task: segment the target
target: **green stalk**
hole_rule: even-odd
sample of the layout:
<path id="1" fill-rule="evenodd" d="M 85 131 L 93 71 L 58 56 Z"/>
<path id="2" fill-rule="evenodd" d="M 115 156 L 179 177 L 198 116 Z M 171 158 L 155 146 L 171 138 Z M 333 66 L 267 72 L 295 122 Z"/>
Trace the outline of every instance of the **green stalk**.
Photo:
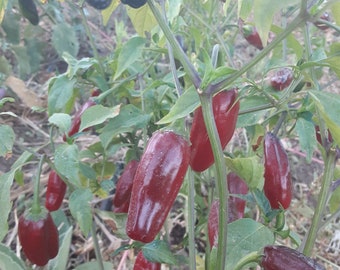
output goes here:
<path id="1" fill-rule="evenodd" d="M 184 52 L 181 47 L 178 43 L 170 29 L 167 23 L 154 3 L 153 0 L 147 0 L 147 2 L 149 6 L 159 25 L 173 50 L 174 54 L 182 64 L 185 71 L 188 75 L 192 81 L 197 90 L 198 89 L 201 83 L 201 79 L 199 75 L 190 61 L 187 56 Z"/>
<path id="2" fill-rule="evenodd" d="M 101 254 L 99 245 L 98 240 L 96 233 L 96 225 L 95 220 L 93 220 L 92 225 L 91 231 L 92 233 L 93 240 L 95 252 L 97 260 L 99 267 L 100 270 L 105 270 L 104 267 L 103 260 Z"/>
<path id="3" fill-rule="evenodd" d="M 237 71 L 224 80 L 221 81 L 215 84 L 208 85 L 207 91 L 213 94 L 226 87 L 230 85 L 258 63 L 262 59 L 269 54 L 269 52 L 285 39 L 292 31 L 298 27 L 303 23 L 309 19 L 309 14 L 306 12 L 301 12 L 287 27 L 284 31 L 277 35 L 277 37 L 270 43 L 258 54 L 254 57 L 252 61 L 245 65 L 238 71 Z"/>
<path id="4" fill-rule="evenodd" d="M 336 156 L 336 152 L 334 148 L 333 148 L 328 151 L 327 156 L 325 162 L 325 166 L 322 187 L 318 199 L 317 205 L 315 209 L 310 229 L 309 229 L 305 243 L 304 242 L 303 252 L 306 256 L 310 256 L 317 237 L 318 232 L 325 207 L 327 202 L 329 189 L 333 180 L 334 176 L 335 164 Z"/>
<path id="5" fill-rule="evenodd" d="M 218 195 L 220 203 L 219 206 L 219 224 L 217 258 L 217 269 L 221 270 L 225 269 L 226 262 L 227 244 L 227 239 L 228 201 L 227 202 L 228 191 L 226 183 L 226 175 L 227 177 L 226 167 L 224 161 L 223 150 L 219 138 L 218 133 L 214 119 L 213 113 L 212 102 L 212 95 L 205 93 L 200 93 L 200 97 L 202 108 L 203 115 L 209 138 L 212 147 L 215 163 L 215 171 L 217 186 Z"/>
<path id="6" fill-rule="evenodd" d="M 89 27 L 88 24 L 86 16 L 84 12 L 84 10 L 81 6 L 80 11 L 81 16 L 82 20 L 82 24 L 84 25 L 85 31 L 89 39 L 91 48 L 93 52 L 95 58 L 98 62 L 99 68 L 102 76 L 105 78 L 105 70 L 104 68 L 101 60 L 98 53 L 97 48 L 95 45 L 95 43 Z"/>
<path id="7" fill-rule="evenodd" d="M 188 171 L 188 182 L 189 180 L 188 187 L 188 228 L 189 250 L 189 269 L 191 270 L 195 270 L 196 268 L 196 259 L 195 240 L 195 222 L 196 218 L 195 217 L 195 205 L 194 201 L 195 195 L 194 176 L 192 171 L 190 168 Z"/>
<path id="8" fill-rule="evenodd" d="M 242 270 L 244 266 L 245 266 L 250 263 L 254 262 L 259 263 L 259 262 L 261 259 L 261 254 L 260 256 L 258 252 L 252 252 L 246 255 L 247 256 L 242 257 L 242 259 L 238 262 L 233 270 Z"/>
<path id="9" fill-rule="evenodd" d="M 40 183 L 40 177 L 42 169 L 42 167 L 45 157 L 44 155 L 41 155 L 38 167 L 38 169 L 34 184 L 34 185 L 33 203 L 30 212 L 34 215 L 38 215 L 41 213 L 42 209 L 40 203 L 39 191 Z"/>

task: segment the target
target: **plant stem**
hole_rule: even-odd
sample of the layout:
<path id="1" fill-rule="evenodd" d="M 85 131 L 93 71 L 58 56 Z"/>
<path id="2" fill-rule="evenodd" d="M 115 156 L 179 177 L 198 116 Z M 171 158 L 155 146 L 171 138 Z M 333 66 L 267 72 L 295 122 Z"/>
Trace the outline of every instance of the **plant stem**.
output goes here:
<path id="1" fill-rule="evenodd" d="M 188 75 L 192 81 L 197 90 L 198 89 L 201 83 L 201 78 L 200 78 L 198 73 L 178 43 L 170 29 L 167 23 L 154 3 L 153 0 L 147 0 L 147 2 L 149 6 L 159 25 L 171 46 L 175 55 L 182 64 L 185 71 Z"/>
<path id="2" fill-rule="evenodd" d="M 96 233 L 96 225 L 95 220 L 93 220 L 92 225 L 91 231 L 94 245 L 95 252 L 97 260 L 99 267 L 100 270 L 104 270 L 104 267 L 102 258 L 99 245 L 98 240 Z"/>
<path id="3" fill-rule="evenodd" d="M 298 16 L 289 24 L 285 30 L 278 34 L 276 38 L 258 54 L 254 57 L 252 61 L 245 65 L 238 71 L 237 71 L 224 80 L 223 80 L 215 84 L 208 85 L 207 92 L 215 93 L 231 84 L 259 62 L 261 60 L 274 48 L 283 40 L 295 29 L 303 23 L 309 19 L 309 14 L 306 12 L 300 12 Z"/>
<path id="4" fill-rule="evenodd" d="M 324 177 L 323 175 L 321 190 L 319 195 L 317 205 L 313 217 L 311 225 L 304 243 L 303 252 L 306 256 L 310 256 L 312 252 L 313 246 L 315 242 L 322 217 L 326 204 L 328 198 L 328 194 L 330 186 L 334 177 L 334 173 L 336 156 L 336 152 L 334 148 L 332 148 L 328 151 L 325 162 Z"/>
<path id="5" fill-rule="evenodd" d="M 98 53 L 97 48 L 95 45 L 95 43 L 89 27 L 85 13 L 83 7 L 81 7 L 80 10 L 82 20 L 83 26 L 84 24 L 85 31 L 89 39 L 91 47 L 93 51 L 93 54 L 95 58 L 98 62 L 99 68 L 102 76 L 105 78 L 105 70 L 104 68 L 101 60 Z"/>
<path id="6" fill-rule="evenodd" d="M 251 252 L 245 256 L 239 261 L 238 262 L 233 270 L 242 270 L 244 266 L 245 266 L 250 263 L 255 262 L 259 263 L 258 262 L 260 261 L 261 257 L 258 252 Z"/>
<path id="7" fill-rule="evenodd" d="M 218 195 L 220 203 L 219 206 L 219 223 L 217 255 L 217 269 L 221 270 L 225 269 L 226 262 L 227 244 L 227 237 L 228 203 L 227 199 L 228 195 L 228 191 L 226 183 L 226 178 L 227 174 L 226 170 L 226 166 L 224 162 L 223 150 L 219 138 L 218 133 L 214 119 L 213 113 L 212 100 L 212 95 L 205 92 L 201 92 L 200 97 L 202 108 L 203 115 L 208 135 L 213 152 L 215 163 L 215 171 L 217 186 Z"/>
<path id="8" fill-rule="evenodd" d="M 188 182 L 189 180 L 188 189 L 188 228 L 189 250 L 189 269 L 191 270 L 195 270 L 196 268 L 196 260 L 195 239 L 195 205 L 194 200 L 195 196 L 194 177 L 193 173 L 191 169 L 189 169 L 188 172 Z"/>
<path id="9" fill-rule="evenodd" d="M 33 205 L 32 203 L 31 213 L 33 214 L 37 214 L 37 215 L 41 213 L 42 209 L 41 209 L 39 193 L 40 181 L 40 177 L 42 169 L 42 167 L 45 157 L 44 155 L 41 155 L 38 167 L 37 173 L 34 184 Z"/>

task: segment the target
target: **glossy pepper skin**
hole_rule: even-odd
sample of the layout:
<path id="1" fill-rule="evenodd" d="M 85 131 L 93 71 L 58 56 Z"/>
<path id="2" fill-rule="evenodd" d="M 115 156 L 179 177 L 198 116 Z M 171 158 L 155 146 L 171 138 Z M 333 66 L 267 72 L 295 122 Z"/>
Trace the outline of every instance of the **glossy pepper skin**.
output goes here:
<path id="1" fill-rule="evenodd" d="M 127 5 L 135 9 L 137 9 L 145 5 L 146 4 L 146 0 L 121 0 L 122 3 Z"/>
<path id="2" fill-rule="evenodd" d="M 70 130 L 68 132 L 66 137 L 66 133 L 63 137 L 63 140 L 66 141 L 68 136 L 69 137 L 70 137 L 78 132 L 81 124 L 81 117 L 85 110 L 97 104 L 91 99 L 90 99 L 84 103 L 80 109 L 75 114 L 73 120 L 71 124 Z M 94 90 L 91 95 L 91 97 L 99 96 L 100 92 L 99 90 Z"/>
<path id="3" fill-rule="evenodd" d="M 160 270 L 161 268 L 161 264 L 159 263 L 151 262 L 147 260 L 144 256 L 142 251 L 139 251 L 136 258 L 133 270 Z"/>
<path id="4" fill-rule="evenodd" d="M 270 81 L 271 85 L 275 90 L 280 91 L 281 91 L 286 88 L 290 85 L 293 79 L 293 73 L 291 69 L 289 68 L 283 68 L 279 70 L 271 77 Z"/>
<path id="5" fill-rule="evenodd" d="M 317 22 L 314 22 L 314 25 L 321 30 L 325 30 L 329 28 L 329 26 L 319 21 L 315 21 Z M 320 19 L 326 21 L 330 21 L 330 17 L 328 12 L 324 12 L 321 16 Z"/>
<path id="6" fill-rule="evenodd" d="M 65 195 L 67 187 L 66 183 L 64 182 L 56 172 L 52 170 L 49 175 L 47 186 L 46 194 L 45 207 L 50 211 L 55 211 L 59 209 L 61 205 Z"/>
<path id="7" fill-rule="evenodd" d="M 214 118 L 221 143 L 223 149 L 226 146 L 232 137 L 235 129 L 240 105 L 237 99 L 237 89 L 232 89 L 227 91 L 222 91 L 212 98 L 212 102 Z M 193 122 L 190 133 L 191 151 L 191 156 L 190 165 L 193 170 L 197 172 L 201 172 L 207 169 L 214 163 L 214 159 L 212 149 L 204 122 L 202 110 L 200 106 L 194 113 Z"/>
<path id="8" fill-rule="evenodd" d="M 29 20 L 29 22 L 33 25 L 38 25 L 39 23 L 39 17 L 37 9 L 35 4 L 33 0 L 19 0 L 19 7 L 22 14 L 25 18 Z"/>
<path id="9" fill-rule="evenodd" d="M 190 154 L 190 149 L 188 141 L 181 136 L 171 131 L 157 131 L 151 137 L 138 165 L 133 184 L 127 220 L 126 229 L 127 235 L 132 239 L 145 243 L 152 242 L 161 229 L 183 182 L 189 164 Z"/>
<path id="10" fill-rule="evenodd" d="M 292 183 L 288 158 L 287 154 L 279 139 L 272 133 L 268 132 L 265 136 L 264 141 L 264 192 L 269 201 L 272 208 L 275 209 L 281 209 L 279 208 L 287 209 L 291 203 L 292 195 Z"/>
<path id="11" fill-rule="evenodd" d="M 255 47 L 260 50 L 264 49 L 263 48 L 263 45 L 260 37 L 258 32 L 257 31 L 256 27 L 253 26 L 249 24 L 245 24 L 245 22 L 244 21 L 240 19 L 238 23 L 240 32 L 241 32 L 242 36 L 246 39 L 249 44 Z"/>
<path id="12" fill-rule="evenodd" d="M 324 270 L 326 269 L 311 258 L 307 257 L 301 253 L 296 250 L 283 246 L 266 246 L 264 249 L 264 254 L 262 259 L 261 264 L 264 270 L 306 270 Z"/>
<path id="13" fill-rule="evenodd" d="M 134 177 L 139 163 L 139 161 L 135 160 L 131 160 L 126 166 L 122 174 L 118 180 L 117 182 L 115 195 L 113 199 L 113 203 L 114 207 L 116 213 L 119 208 L 119 212 L 127 213 L 128 208 L 130 200 L 133 182 Z"/>
<path id="14" fill-rule="evenodd" d="M 229 196 L 228 201 L 229 204 L 228 221 L 231 222 L 244 217 L 244 213 L 246 204 L 246 201 L 240 198 L 233 196 Z M 228 189 L 230 194 L 237 194 L 244 195 L 248 193 L 248 187 L 244 180 L 239 177 L 236 173 L 232 172 L 231 172 L 227 175 L 227 179 Z"/>
<path id="15" fill-rule="evenodd" d="M 18 231 L 19 240 L 22 246 L 24 253 L 29 260 L 33 263 L 39 266 L 45 266 L 49 260 L 53 258 L 58 254 L 59 244 L 58 231 L 50 215 L 50 213 L 45 210 L 45 214 L 41 215 L 39 219 L 35 218 L 32 218 L 32 215 L 24 215 L 19 218 Z"/>

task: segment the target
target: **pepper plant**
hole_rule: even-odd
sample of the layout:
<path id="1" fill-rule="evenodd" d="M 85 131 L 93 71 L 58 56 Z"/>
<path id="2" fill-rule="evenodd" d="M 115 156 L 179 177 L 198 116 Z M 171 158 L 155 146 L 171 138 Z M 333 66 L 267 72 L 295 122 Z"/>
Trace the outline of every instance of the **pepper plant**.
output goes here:
<path id="1" fill-rule="evenodd" d="M 40 164 L 39 174 L 51 175 L 46 192 L 40 193 L 35 182 L 34 204 L 37 209 L 39 195 L 46 201 L 43 219 L 51 228 L 58 227 L 60 244 L 57 251 L 37 260 L 42 249 L 47 251 L 45 239 L 36 242 L 36 251 L 27 249 L 27 236 L 20 236 L 23 230 L 19 222 L 19 240 L 15 243 L 25 251 L 19 254 L 2 244 L 0 248 L 0 265 L 21 269 L 34 264 L 51 269 L 70 269 L 72 235 L 78 227 L 83 238 L 92 240 L 94 253 L 92 262 L 81 262 L 74 269 L 122 269 L 124 263 L 130 269 L 160 268 L 165 269 L 202 269 L 235 270 L 259 267 L 263 269 L 326 269 L 316 257 L 314 247 L 320 231 L 339 214 L 340 191 L 337 187 L 339 174 L 337 162 L 340 139 L 340 101 L 338 91 L 327 91 L 339 81 L 340 42 L 324 43 L 323 31 L 340 32 L 340 1 L 325 1 L 292 0 L 274 4 L 269 0 L 220 1 L 170 0 L 112 0 L 34 1 L 0 2 L 0 21 L 6 22 L 14 10 L 4 8 L 20 6 L 22 18 L 31 27 L 40 27 L 41 19 L 53 24 L 60 20 L 63 5 L 67 6 L 81 22 L 81 32 L 89 42 L 90 56 L 78 58 L 72 38 L 66 36 L 64 44 L 54 35 L 54 44 L 59 56 L 67 65 L 67 71 L 55 75 L 46 81 L 47 105 L 38 111 L 46 115 L 49 138 L 37 147 L 26 147 L 8 170 L 0 175 L 1 216 L 12 217 L 11 188 L 18 185 L 33 185 L 22 173 L 27 165 L 35 165 L 42 154 L 46 169 Z M 305 235 L 300 236 L 290 227 L 288 215 L 294 201 L 292 170 L 288 144 L 295 140 L 305 159 L 310 162 L 316 153 L 321 156 L 324 164 L 317 201 Z M 87 16 L 89 11 L 101 15 L 103 25 L 111 24 L 110 16 L 115 17 L 116 41 L 106 54 L 100 52 L 101 39 L 96 36 Z M 10 125 L 0 122 L 1 156 L 10 157 L 17 136 Z M 9 241 L 13 232 L 8 217 L 0 219 L 0 236 L 3 243 Z M 179 243 L 170 242 L 176 224 L 184 224 L 184 232 Z M 0 101 L 1 117 L 15 115 L 5 105 L 14 99 L 6 97 Z M 113 238 L 119 244 L 107 252 Z M 334 79 L 325 84 L 323 79 L 326 75 Z M 60 6 L 60 12 L 49 12 L 51 5 L 57 11 Z M 10 33 L 4 22 L 3 33 Z M 52 240 L 58 235 L 54 229 Z"/>

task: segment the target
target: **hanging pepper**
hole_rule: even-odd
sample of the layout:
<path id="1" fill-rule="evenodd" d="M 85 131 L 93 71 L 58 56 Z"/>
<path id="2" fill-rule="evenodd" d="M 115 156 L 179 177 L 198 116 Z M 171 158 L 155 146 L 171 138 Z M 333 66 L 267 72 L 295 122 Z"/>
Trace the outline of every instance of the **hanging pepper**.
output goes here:
<path id="1" fill-rule="evenodd" d="M 147 260 L 144 256 L 142 251 L 139 251 L 138 253 L 135 261 L 133 270 L 160 270 L 161 268 L 161 264 L 159 263 L 151 262 Z"/>
<path id="2" fill-rule="evenodd" d="M 139 162 L 139 161 L 135 160 L 131 160 L 126 166 L 121 176 L 120 177 L 117 182 L 116 188 L 115 195 L 113 199 L 114 212 L 119 213 L 119 212 L 123 213 L 127 213 L 128 208 L 129 206 L 133 181 Z"/>
<path id="3" fill-rule="evenodd" d="M 46 194 L 45 207 L 50 211 L 55 211 L 59 209 L 61 205 L 64 198 L 66 192 L 67 186 L 66 184 L 54 170 L 52 170 L 49 175 L 47 186 Z"/>
<path id="4" fill-rule="evenodd" d="M 214 118 L 221 143 L 223 149 L 226 146 L 232 137 L 235 129 L 240 105 L 237 99 L 237 89 L 232 89 L 227 91 L 222 91 L 212 98 L 212 102 Z M 191 155 L 190 166 L 194 171 L 201 172 L 210 167 L 214 162 L 214 158 L 213 153 L 203 118 L 202 108 L 200 107 L 194 112 L 193 122 L 190 133 L 191 149 Z"/>
<path id="5" fill-rule="evenodd" d="M 190 149 L 188 141 L 181 136 L 171 131 L 157 131 L 152 135 L 142 156 L 135 175 L 132 190 L 127 219 L 126 230 L 128 236 L 132 239 L 146 243 L 151 242 L 160 231 L 170 210 L 182 184 L 189 164 L 190 154 Z"/>

